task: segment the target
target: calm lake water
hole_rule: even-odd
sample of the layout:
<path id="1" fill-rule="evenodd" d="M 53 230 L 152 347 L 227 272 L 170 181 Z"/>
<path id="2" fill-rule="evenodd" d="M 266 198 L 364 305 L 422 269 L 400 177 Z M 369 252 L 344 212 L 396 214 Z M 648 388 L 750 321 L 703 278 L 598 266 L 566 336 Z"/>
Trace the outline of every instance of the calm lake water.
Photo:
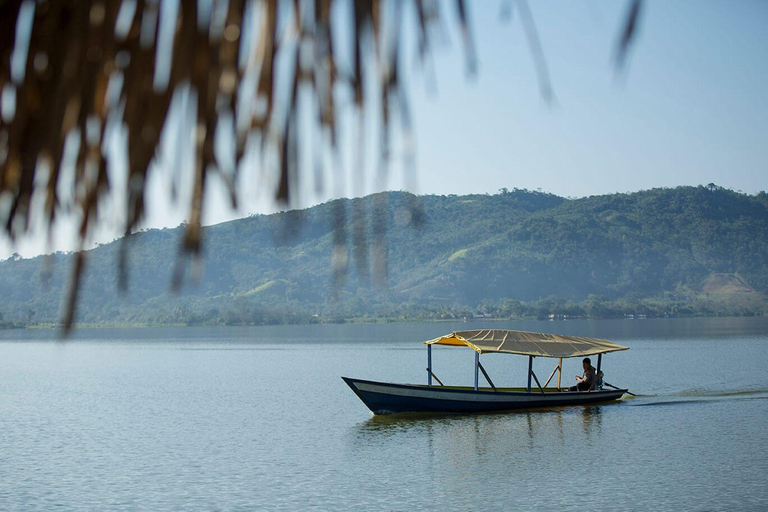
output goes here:
<path id="1" fill-rule="evenodd" d="M 0 330 L 0 508 L 20 510 L 188 509 L 339 510 L 468 510 L 567 509 L 618 510 L 768 510 L 768 319 L 666 319 L 662 320 L 307 326 L 232 328 L 80 329 L 69 342 L 58 341 L 53 331 Z M 374 417 L 342 381 L 340 375 L 400 382 L 426 382 L 426 351 L 420 342 L 449 332 L 482 327 L 507 328 L 602 337 L 629 346 L 630 350 L 604 356 L 605 380 L 641 395 L 608 405 L 505 414 Z M 473 352 L 440 346 L 433 351 L 436 374 L 447 384 L 471 384 L 473 377 Z M 497 386 L 524 385 L 527 366 L 526 358 L 493 354 L 480 358 Z M 555 360 L 537 359 L 534 368 L 541 381 L 554 369 Z M 565 362 L 564 383 L 581 371 L 578 359 Z"/>

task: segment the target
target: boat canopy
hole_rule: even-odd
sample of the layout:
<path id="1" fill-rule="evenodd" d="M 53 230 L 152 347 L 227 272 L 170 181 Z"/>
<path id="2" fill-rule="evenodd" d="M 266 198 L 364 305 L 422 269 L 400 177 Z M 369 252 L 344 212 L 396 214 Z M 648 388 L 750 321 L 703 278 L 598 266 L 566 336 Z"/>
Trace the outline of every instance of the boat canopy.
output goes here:
<path id="1" fill-rule="evenodd" d="M 427 346 L 433 344 L 455 346 L 468 346 L 480 354 L 498 352 L 525 355 L 537 357 L 565 358 L 586 356 L 629 349 L 627 347 L 613 343 L 607 340 L 575 336 L 507 330 L 486 330 L 457 331 L 435 339 L 424 342 Z"/>

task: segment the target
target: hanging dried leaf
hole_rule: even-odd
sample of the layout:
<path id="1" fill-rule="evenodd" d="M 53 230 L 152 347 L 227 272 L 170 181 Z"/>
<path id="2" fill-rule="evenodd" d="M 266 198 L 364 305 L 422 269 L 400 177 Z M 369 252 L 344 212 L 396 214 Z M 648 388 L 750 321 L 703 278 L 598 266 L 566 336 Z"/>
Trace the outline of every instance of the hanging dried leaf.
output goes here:
<path id="1" fill-rule="evenodd" d="M 632 0 L 628 9 L 622 32 L 617 45 L 615 64 L 617 71 L 623 70 L 628 53 L 631 46 L 637 35 L 642 4 L 642 0 Z"/>

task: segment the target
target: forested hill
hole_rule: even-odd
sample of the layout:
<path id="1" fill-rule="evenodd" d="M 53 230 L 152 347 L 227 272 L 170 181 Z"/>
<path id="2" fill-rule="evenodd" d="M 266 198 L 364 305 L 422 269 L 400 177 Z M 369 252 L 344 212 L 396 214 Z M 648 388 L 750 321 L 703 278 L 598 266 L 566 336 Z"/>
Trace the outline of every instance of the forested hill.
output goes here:
<path id="1" fill-rule="evenodd" d="M 768 314 L 768 194 L 751 196 L 709 185 L 570 199 L 525 190 L 503 191 L 494 195 L 416 197 L 402 192 L 326 203 L 310 209 L 232 221 L 205 229 L 205 254 L 198 268 L 189 263 L 183 287 L 176 295 L 170 289 L 182 229 L 147 230 L 128 238 L 128 290 L 123 296 L 117 291 L 120 240 L 89 251 L 78 310 L 79 323 L 242 323 L 334 321 L 345 318 L 447 318 L 487 314 L 499 317 L 535 315 L 607 316 L 629 314 Z M 60 253 L 50 258 L 10 259 L 0 263 L 0 313 L 5 324 L 50 323 L 58 321 L 74 256 Z M 376 284 L 371 267 L 375 265 L 373 231 L 381 231 L 386 225 L 387 283 Z M 347 239 L 349 257 L 344 279 L 334 281 L 332 259 L 334 240 Z M 358 218 L 365 245 L 352 244 L 355 222 Z M 342 212 L 347 218 L 346 231 L 334 231 L 334 221 Z M 189 274 L 200 274 L 196 285 L 191 283 Z M 385 204 L 385 210 L 375 210 L 374 202 Z"/>

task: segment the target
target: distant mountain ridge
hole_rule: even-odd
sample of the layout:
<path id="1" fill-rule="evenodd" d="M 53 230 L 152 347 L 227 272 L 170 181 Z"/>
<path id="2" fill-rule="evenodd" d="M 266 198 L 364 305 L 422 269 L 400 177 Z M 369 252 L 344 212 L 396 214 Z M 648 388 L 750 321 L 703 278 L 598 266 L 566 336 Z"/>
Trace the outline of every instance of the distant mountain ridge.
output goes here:
<path id="1" fill-rule="evenodd" d="M 197 285 L 187 279 L 177 295 L 170 291 L 181 229 L 147 230 L 128 237 L 128 292 L 121 298 L 117 285 L 119 241 L 90 250 L 78 307 L 78 321 L 86 323 L 257 323 L 336 321 L 345 318 L 449 318 L 487 312 L 493 316 L 526 315 L 601 316 L 643 311 L 652 314 L 765 314 L 768 289 L 768 194 L 746 195 L 710 185 L 566 199 L 541 192 L 503 189 L 498 195 L 414 196 L 402 191 L 333 201 L 304 210 L 251 217 L 205 228 L 205 254 L 199 265 L 187 264 L 189 274 L 200 273 Z M 0 312 L 5 322 L 26 323 L 58 322 L 73 255 L 55 254 L 49 266 L 43 257 L 0 262 Z M 386 229 L 386 285 L 376 284 L 375 232 Z M 348 258 L 344 279 L 334 279 L 332 260 L 334 240 L 346 240 Z M 346 217 L 346 230 L 335 229 L 334 218 Z"/>

